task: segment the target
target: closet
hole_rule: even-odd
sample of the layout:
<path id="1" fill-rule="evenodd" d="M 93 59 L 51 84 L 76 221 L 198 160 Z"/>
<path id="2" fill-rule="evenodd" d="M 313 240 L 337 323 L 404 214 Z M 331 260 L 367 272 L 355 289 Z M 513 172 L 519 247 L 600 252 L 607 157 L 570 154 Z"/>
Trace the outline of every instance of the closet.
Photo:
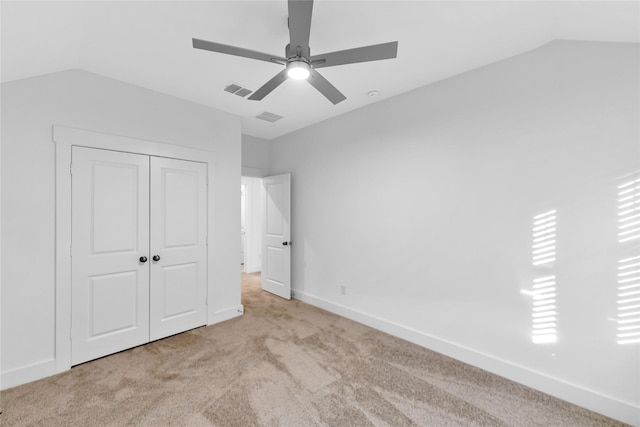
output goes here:
<path id="1" fill-rule="evenodd" d="M 99 149 L 74 146 L 72 150 L 71 182 L 72 202 L 71 272 L 72 276 L 71 303 L 71 364 L 75 365 L 206 324 L 207 259 L 207 167 L 205 163 Z"/>

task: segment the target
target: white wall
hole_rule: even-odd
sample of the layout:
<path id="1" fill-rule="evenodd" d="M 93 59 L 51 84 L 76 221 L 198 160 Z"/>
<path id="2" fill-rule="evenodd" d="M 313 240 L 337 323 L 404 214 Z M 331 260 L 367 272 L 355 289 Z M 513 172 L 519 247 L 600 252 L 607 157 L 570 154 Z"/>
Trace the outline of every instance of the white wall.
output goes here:
<path id="1" fill-rule="evenodd" d="M 258 177 L 258 178 L 266 176 L 269 169 L 270 159 L 270 146 L 268 141 L 263 139 L 243 134 L 242 137 L 242 176 L 253 177 Z"/>
<path id="2" fill-rule="evenodd" d="M 11 377 L 11 383 L 3 382 L 3 387 L 14 385 L 16 378 L 33 378 L 53 373 L 47 368 L 55 358 L 54 336 L 55 302 L 55 219 L 54 144 L 52 140 L 52 124 L 214 151 L 216 156 L 215 175 L 211 181 L 215 188 L 215 222 L 212 226 L 216 266 L 212 273 L 215 305 L 209 308 L 209 319 L 240 304 L 240 281 L 238 265 L 240 217 L 241 132 L 239 118 L 213 109 L 79 70 L 71 70 L 2 84 L 1 117 L 2 157 L 2 271 L 1 310 L 2 374 L 4 379 Z"/>
<path id="3" fill-rule="evenodd" d="M 521 55 L 415 90 L 273 140 L 270 174 L 292 172 L 293 288 L 297 297 L 616 418 L 639 425 L 640 345 L 616 344 L 616 266 L 619 258 L 638 252 L 638 246 L 617 243 L 616 187 L 625 176 L 640 169 L 639 100 L 639 45 L 558 41 Z M 557 275 L 557 343 L 532 344 L 532 303 L 530 294 L 533 279 L 550 273 Z M 549 209 L 557 209 L 557 261 L 551 270 L 532 267 L 532 217 Z"/>

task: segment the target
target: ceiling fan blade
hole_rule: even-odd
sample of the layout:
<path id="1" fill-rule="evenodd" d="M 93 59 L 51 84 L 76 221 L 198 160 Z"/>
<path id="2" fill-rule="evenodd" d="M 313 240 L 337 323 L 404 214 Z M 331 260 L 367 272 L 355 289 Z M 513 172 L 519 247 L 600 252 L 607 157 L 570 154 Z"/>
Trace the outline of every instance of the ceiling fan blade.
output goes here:
<path id="1" fill-rule="evenodd" d="M 233 46 L 223 44 L 199 39 L 193 38 L 193 47 L 199 49 L 237 56 L 254 59 L 283 64 L 287 63 L 285 58 L 274 55 Z"/>
<path id="2" fill-rule="evenodd" d="M 397 54 L 398 41 L 350 49 L 313 56 L 310 59 L 314 68 L 320 68 L 339 65 L 380 60 L 396 58 Z"/>
<path id="3" fill-rule="evenodd" d="M 305 53 L 308 55 L 309 40 L 311 23 L 311 18 L 313 6 L 313 0 L 289 0 L 288 2 L 290 45 L 295 52 L 296 46 L 300 46 L 303 51 L 303 56 Z"/>
<path id="4" fill-rule="evenodd" d="M 335 105 L 342 101 L 346 99 L 346 97 L 326 79 L 316 71 L 311 67 L 309 79 L 308 77 L 307 81 Z"/>
<path id="5" fill-rule="evenodd" d="M 251 100 L 261 100 L 281 84 L 288 78 L 286 69 L 284 69 L 252 94 L 248 99 Z"/>

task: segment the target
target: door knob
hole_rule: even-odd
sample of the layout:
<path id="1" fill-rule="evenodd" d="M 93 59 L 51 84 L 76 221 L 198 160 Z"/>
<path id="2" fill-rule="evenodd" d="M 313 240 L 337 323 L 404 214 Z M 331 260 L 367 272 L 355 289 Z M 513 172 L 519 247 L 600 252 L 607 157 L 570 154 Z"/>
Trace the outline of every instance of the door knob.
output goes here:
<path id="1" fill-rule="evenodd" d="M 160 260 L 160 256 L 159 255 L 155 255 L 152 257 L 153 261 L 157 261 L 156 262 Z"/>
<path id="2" fill-rule="evenodd" d="M 141 256 L 139 259 L 140 262 L 143 263 L 147 262 L 147 260 L 148 260 L 146 256 Z"/>
<path id="3" fill-rule="evenodd" d="M 285 246 L 291 246 L 292 244 L 292 242 L 290 241 L 286 241 L 282 243 Z"/>

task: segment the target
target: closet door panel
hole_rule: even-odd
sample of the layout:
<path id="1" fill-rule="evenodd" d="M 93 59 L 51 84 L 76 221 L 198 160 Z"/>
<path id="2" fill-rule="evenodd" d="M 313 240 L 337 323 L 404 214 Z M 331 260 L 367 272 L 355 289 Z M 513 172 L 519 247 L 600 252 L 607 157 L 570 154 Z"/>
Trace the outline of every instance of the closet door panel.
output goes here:
<path id="1" fill-rule="evenodd" d="M 150 339 L 155 340 L 206 324 L 207 256 L 207 224 L 206 220 L 207 210 L 207 166 L 202 163 L 155 157 L 151 157 L 150 243 L 152 256 L 150 290 Z"/>
<path id="2" fill-rule="evenodd" d="M 141 256 L 149 257 L 149 156 L 80 147 L 72 147 L 72 364 L 77 364 L 148 342 L 149 338 L 149 264 L 140 261 Z"/>

